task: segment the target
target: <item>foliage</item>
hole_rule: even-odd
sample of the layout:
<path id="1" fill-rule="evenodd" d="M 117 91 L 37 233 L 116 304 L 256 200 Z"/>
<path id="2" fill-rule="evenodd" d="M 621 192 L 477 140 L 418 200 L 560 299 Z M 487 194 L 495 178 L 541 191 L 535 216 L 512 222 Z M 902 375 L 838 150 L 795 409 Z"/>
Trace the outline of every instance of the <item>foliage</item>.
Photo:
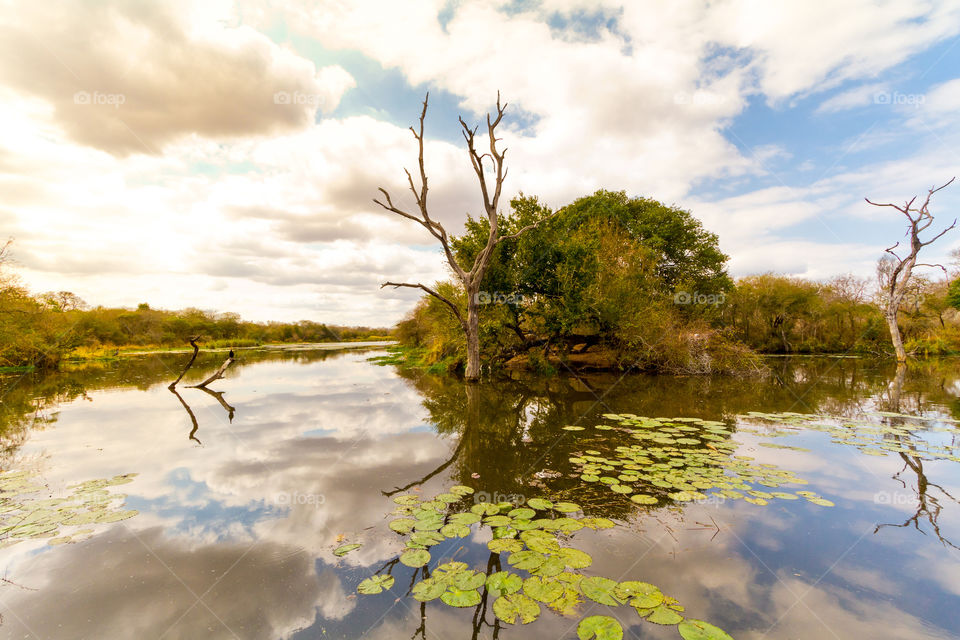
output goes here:
<path id="1" fill-rule="evenodd" d="M 692 291 L 721 299 L 732 284 L 725 270 L 726 256 L 718 249 L 716 236 L 704 230 L 689 212 L 648 199 L 628 198 L 624 193 L 600 191 L 554 212 L 533 197 L 520 196 L 511 202 L 511 212 L 501 216 L 500 225 L 506 235 L 532 224 L 539 224 L 518 238 L 501 242 L 496 248 L 482 286 L 481 344 L 487 362 L 524 367 L 544 374 L 564 368 L 636 368 L 691 373 L 744 370 L 756 364 L 748 350 L 734 344 L 723 331 L 709 325 L 716 308 L 676 305 L 676 295 Z M 428 348 L 436 359 L 462 353 L 454 322 L 437 303 L 424 299 L 398 327 L 397 338 L 406 344 Z M 469 263 L 485 245 L 488 232 L 485 222 L 470 218 L 464 235 L 453 239 L 452 245 L 460 262 Z M 447 291 L 457 292 L 449 282 Z"/>
<path id="2" fill-rule="evenodd" d="M 606 529 L 615 527 L 614 521 L 603 518 L 582 516 L 579 505 L 542 498 L 530 498 L 523 507 L 508 501 L 496 503 L 479 502 L 468 506 L 466 498 L 475 492 L 470 486 L 457 485 L 427 500 L 413 493 L 393 496 L 395 518 L 389 528 L 405 539 L 406 550 L 399 556 L 399 562 L 416 570 L 409 594 L 420 602 L 439 601 L 451 607 L 483 607 L 488 598 L 493 598 L 492 609 L 495 616 L 505 624 L 530 624 L 542 615 L 542 605 L 563 615 L 575 615 L 577 606 L 586 598 L 600 604 L 613 607 L 632 606 L 641 617 L 658 624 L 676 625 L 684 620 L 683 606 L 649 583 L 633 581 L 620 582 L 600 576 L 586 577 L 578 571 L 593 564 L 590 555 L 570 545 L 573 533 L 583 528 Z M 486 572 L 474 570 L 466 563 L 452 560 L 438 561 L 432 548 L 451 538 L 467 537 L 474 525 L 490 528 L 492 539 L 486 544 L 492 556 Z M 624 635 L 620 624 L 611 616 L 593 615 L 580 620 L 577 631 L 579 638 L 618 639 Z M 362 580 L 357 589 L 360 594 L 377 594 L 393 585 L 393 575 L 378 573 Z M 505 559 L 509 569 L 493 571 Z"/>
<path id="3" fill-rule="evenodd" d="M 288 323 L 273 322 L 259 323 L 243 321 L 236 313 L 219 313 L 192 308 L 176 311 L 154 309 L 142 302 L 136 309 L 90 307 L 72 292 L 62 291 L 33 295 L 19 284 L 15 276 L 4 269 L 5 248 L 0 253 L 0 368 L 31 366 L 39 368 L 56 368 L 65 357 L 105 357 L 115 354 L 119 346 L 134 345 L 141 347 L 185 346 L 189 338 L 200 335 L 206 347 L 236 347 L 278 343 L 336 342 L 390 338 L 390 330 L 364 327 L 344 327 L 307 321 Z"/>

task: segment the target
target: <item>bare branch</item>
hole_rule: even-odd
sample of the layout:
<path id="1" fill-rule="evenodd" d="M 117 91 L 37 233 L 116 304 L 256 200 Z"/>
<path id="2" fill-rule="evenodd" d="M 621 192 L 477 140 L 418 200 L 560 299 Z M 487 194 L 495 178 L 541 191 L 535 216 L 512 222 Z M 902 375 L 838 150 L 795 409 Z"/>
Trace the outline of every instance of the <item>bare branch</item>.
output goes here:
<path id="1" fill-rule="evenodd" d="M 418 288 L 433 296 L 445 304 L 451 309 L 462 324 L 466 324 L 460 310 L 456 304 L 434 290 L 420 283 L 406 283 L 386 282 L 381 285 L 381 289 L 388 286 L 396 288 L 402 287 L 413 288 Z"/>

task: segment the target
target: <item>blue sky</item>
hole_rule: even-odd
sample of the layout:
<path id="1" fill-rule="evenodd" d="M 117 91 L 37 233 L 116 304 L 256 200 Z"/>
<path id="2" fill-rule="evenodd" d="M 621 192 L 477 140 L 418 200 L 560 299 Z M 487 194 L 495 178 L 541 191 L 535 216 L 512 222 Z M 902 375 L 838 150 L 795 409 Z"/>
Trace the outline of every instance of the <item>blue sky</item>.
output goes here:
<path id="1" fill-rule="evenodd" d="M 382 185 L 408 206 L 402 169 L 415 163 L 415 146 L 407 127 L 416 121 L 425 91 L 430 90 L 426 147 L 433 215 L 455 232 L 479 203 L 456 117 L 479 123 L 499 92 L 510 105 L 502 128 L 510 169 L 507 196 L 523 191 L 558 207 L 601 187 L 651 197 L 689 209 L 719 236 L 735 276 L 772 271 L 820 280 L 845 272 L 871 278 L 877 257 L 904 232 L 895 212 L 869 207 L 862 198 L 903 201 L 960 173 L 960 7 L 951 2 L 846 0 L 835 3 L 738 1 L 646 4 L 574 0 L 524 2 L 435 0 L 414 3 L 318 1 L 290 3 L 249 0 L 153 5 L 107 0 L 95 7 L 69 0 L 40 9 L 27 3 L 0 19 L 7 35 L 0 50 L 0 110 L 12 133 L 0 143 L 0 176 L 7 198 L 0 208 L 0 233 L 13 237 L 22 280 L 34 290 L 69 289 L 93 303 L 234 310 L 251 319 L 311 319 L 347 324 L 392 324 L 412 306 L 416 292 L 379 290 L 384 279 L 430 282 L 447 277 L 441 257 L 421 228 L 381 212 L 371 201 Z M 960 205 L 960 185 L 938 194 L 932 211 L 948 223 Z M 948 260 L 960 237 L 951 233 L 930 249 L 929 260 Z"/>

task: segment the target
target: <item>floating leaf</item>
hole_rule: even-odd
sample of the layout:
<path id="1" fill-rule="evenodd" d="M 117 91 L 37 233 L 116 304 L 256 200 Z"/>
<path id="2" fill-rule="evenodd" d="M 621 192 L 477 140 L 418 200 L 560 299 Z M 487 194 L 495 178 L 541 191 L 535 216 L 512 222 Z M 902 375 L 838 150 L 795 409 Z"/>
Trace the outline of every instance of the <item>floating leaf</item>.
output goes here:
<path id="1" fill-rule="evenodd" d="M 519 540 L 508 538 L 494 539 L 487 543 L 488 548 L 495 553 L 517 552 L 523 550 L 523 544 Z"/>
<path id="2" fill-rule="evenodd" d="M 654 497 L 647 494 L 642 494 L 639 493 L 632 495 L 630 499 L 634 502 L 638 504 L 648 505 L 653 504 L 657 504 L 658 500 Z"/>
<path id="3" fill-rule="evenodd" d="M 390 589 L 394 583 L 394 577 L 390 575 L 375 575 L 362 580 L 357 588 L 358 592 L 362 594 L 369 595 L 379 594 L 384 590 Z"/>
<path id="4" fill-rule="evenodd" d="M 412 590 L 412 595 L 417 601 L 425 602 L 433 600 L 441 596 L 446 591 L 447 586 L 444 582 L 435 580 L 434 578 L 427 578 L 415 584 Z"/>
<path id="5" fill-rule="evenodd" d="M 459 496 L 469 495 L 474 493 L 474 489 L 468 486 L 460 485 L 455 485 L 449 489 L 449 493 Z"/>
<path id="6" fill-rule="evenodd" d="M 463 538 L 470 534 L 470 529 L 464 525 L 451 523 L 446 525 L 444 525 L 439 532 L 448 538 L 458 537 Z"/>
<path id="7" fill-rule="evenodd" d="M 578 520 L 582 526 L 597 530 L 598 529 L 606 529 L 613 528 L 615 525 L 613 521 L 605 518 L 587 517 Z"/>
<path id="8" fill-rule="evenodd" d="M 637 608 L 638 613 L 647 620 L 654 623 L 662 625 L 673 625 L 677 624 L 683 620 L 683 616 L 680 615 L 674 610 L 665 605 L 660 605 L 653 608 Z"/>
<path id="9" fill-rule="evenodd" d="M 564 562 L 566 566 L 576 569 L 586 568 L 592 564 L 592 557 L 587 553 L 577 549 L 569 548 L 562 548 L 558 553 L 558 557 Z"/>
<path id="10" fill-rule="evenodd" d="M 420 503 L 420 497 L 416 495 L 410 494 L 406 494 L 393 497 L 393 501 L 397 504 L 404 505 L 415 505 Z"/>
<path id="11" fill-rule="evenodd" d="M 533 536 L 523 538 L 527 546 L 530 550 L 542 553 L 557 553 L 560 549 L 559 543 L 553 537 Z M 523 533 L 533 533 L 528 531 Z"/>
<path id="12" fill-rule="evenodd" d="M 526 519 L 532 519 L 536 516 L 536 512 L 532 509 L 523 507 L 514 509 L 507 514 L 508 515 L 513 518 Z"/>
<path id="13" fill-rule="evenodd" d="M 430 552 L 424 549 L 410 549 L 401 554 L 399 559 L 401 563 L 409 567 L 418 568 L 428 564 L 431 558 Z"/>
<path id="14" fill-rule="evenodd" d="M 562 513 L 574 513 L 580 511 L 580 506 L 574 503 L 568 502 L 558 502 L 553 504 L 553 509 Z"/>
<path id="15" fill-rule="evenodd" d="M 618 621 L 609 616 L 595 615 L 583 619 L 579 624 L 577 628 L 577 635 L 580 640 L 589 640 L 595 638 L 598 640 L 621 640 L 623 637 L 623 630 Z"/>
<path id="16" fill-rule="evenodd" d="M 538 576 L 549 577 L 554 576 L 563 572 L 565 565 L 563 560 L 557 556 L 549 556 L 541 566 L 531 571 Z"/>
<path id="17" fill-rule="evenodd" d="M 820 506 L 831 507 L 836 505 L 832 501 L 825 499 L 821 497 L 812 497 L 807 500 L 812 503 Z"/>
<path id="18" fill-rule="evenodd" d="M 654 608 L 664 602 L 664 596 L 658 587 L 649 583 L 636 581 L 628 581 L 620 583 L 615 589 L 614 593 L 619 600 L 628 601 L 630 605 L 636 608 Z"/>
<path id="19" fill-rule="evenodd" d="M 406 534 L 411 532 L 416 522 L 416 520 L 409 518 L 399 518 L 391 521 L 388 526 L 392 530 L 401 534 Z"/>
<path id="20" fill-rule="evenodd" d="M 527 506 L 533 509 L 540 510 L 545 510 L 553 508 L 553 504 L 551 501 L 541 498 L 530 498 L 526 503 Z"/>
<path id="21" fill-rule="evenodd" d="M 481 516 L 471 512 L 452 514 L 448 519 L 449 524 L 460 524 L 465 526 L 469 526 L 478 522 L 481 520 Z"/>
<path id="22" fill-rule="evenodd" d="M 484 519 L 484 523 L 489 525 L 492 527 L 509 526 L 512 522 L 511 518 L 505 515 L 494 515 L 488 517 Z"/>
<path id="23" fill-rule="evenodd" d="M 721 629 L 715 626 L 703 621 L 688 618 L 678 625 L 678 630 L 681 636 L 686 640 L 734 640 L 731 636 Z"/>
<path id="24" fill-rule="evenodd" d="M 517 551 L 510 555 L 507 562 L 518 569 L 525 570 L 532 570 L 541 566 L 545 561 L 545 557 L 541 554 L 534 551 Z"/>
<path id="25" fill-rule="evenodd" d="M 361 547 L 363 545 L 359 543 L 352 543 L 350 544 L 343 545 L 337 548 L 333 551 L 334 555 L 338 557 L 342 557 L 348 553 Z"/>
<path id="26" fill-rule="evenodd" d="M 553 602 L 563 594 L 563 585 L 555 581 L 549 580 L 538 576 L 534 576 L 523 581 L 523 589 L 524 593 L 535 600 L 545 603 Z"/>
<path id="27" fill-rule="evenodd" d="M 486 582 L 486 589 L 495 597 L 515 593 L 520 590 L 523 585 L 523 581 L 521 577 L 508 571 L 500 571 L 494 573 L 487 577 Z"/>
<path id="28" fill-rule="evenodd" d="M 623 603 L 615 596 L 614 591 L 617 586 L 617 582 L 604 577 L 595 576 L 582 579 L 580 582 L 580 588 L 582 593 L 592 600 L 601 604 L 612 606 L 616 606 Z"/>
<path id="29" fill-rule="evenodd" d="M 477 606 L 481 601 L 481 595 L 476 589 L 464 590 L 452 587 L 440 596 L 441 601 L 450 606 L 463 608 Z"/>
<path id="30" fill-rule="evenodd" d="M 570 425 L 562 427 L 563 430 L 570 431 L 581 431 L 585 430 L 585 428 L 580 426 L 573 425 Z"/>
<path id="31" fill-rule="evenodd" d="M 492 516 L 499 513 L 499 506 L 488 503 L 479 503 L 472 506 L 470 510 L 472 513 L 483 516 L 485 515 Z"/>
<path id="32" fill-rule="evenodd" d="M 493 610 L 496 617 L 508 624 L 513 624 L 519 619 L 522 624 L 527 624 L 539 617 L 541 611 L 538 603 L 528 596 L 521 593 L 513 593 L 501 596 L 494 601 L 493 606 Z"/>

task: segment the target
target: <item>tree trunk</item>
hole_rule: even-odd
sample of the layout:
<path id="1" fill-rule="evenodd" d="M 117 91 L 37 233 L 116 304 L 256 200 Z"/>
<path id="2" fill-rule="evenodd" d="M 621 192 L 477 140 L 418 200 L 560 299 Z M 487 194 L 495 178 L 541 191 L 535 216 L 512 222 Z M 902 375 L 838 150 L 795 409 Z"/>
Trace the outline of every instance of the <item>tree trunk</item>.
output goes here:
<path id="1" fill-rule="evenodd" d="M 903 343 L 898 324 L 898 306 L 888 307 L 887 311 L 885 315 L 887 321 L 898 363 L 905 363 L 907 359 L 907 355 Z"/>
<path id="2" fill-rule="evenodd" d="M 465 372 L 465 378 L 467 382 L 475 382 L 479 380 L 480 374 L 479 322 L 479 304 L 478 297 L 479 291 L 473 290 L 479 287 L 473 286 L 467 288 L 467 316 L 465 328 L 467 347 L 467 360 Z"/>

